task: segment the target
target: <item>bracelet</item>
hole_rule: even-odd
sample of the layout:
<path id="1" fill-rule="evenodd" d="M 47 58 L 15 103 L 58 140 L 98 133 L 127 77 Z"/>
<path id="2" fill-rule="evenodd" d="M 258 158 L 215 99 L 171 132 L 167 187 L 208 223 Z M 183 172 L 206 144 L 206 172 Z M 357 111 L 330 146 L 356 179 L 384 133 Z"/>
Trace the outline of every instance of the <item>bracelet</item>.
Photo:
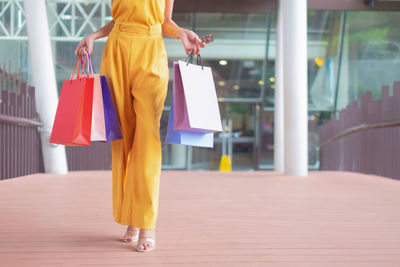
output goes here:
<path id="1" fill-rule="evenodd" d="M 179 32 L 177 31 L 184 30 L 186 29 L 179 27 L 178 28 L 175 32 L 175 37 L 178 39 L 180 39 L 177 34 Z"/>

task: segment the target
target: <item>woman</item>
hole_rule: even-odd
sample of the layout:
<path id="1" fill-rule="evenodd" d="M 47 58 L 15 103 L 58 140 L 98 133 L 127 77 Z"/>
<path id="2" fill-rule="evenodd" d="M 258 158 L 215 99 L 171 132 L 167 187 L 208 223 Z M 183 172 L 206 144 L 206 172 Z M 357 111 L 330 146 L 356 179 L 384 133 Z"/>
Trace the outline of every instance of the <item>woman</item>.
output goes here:
<path id="1" fill-rule="evenodd" d="M 86 36 L 78 45 L 75 51 L 75 55 L 85 55 L 86 49 L 90 54 L 93 50 L 93 44 L 96 39 L 108 36 L 101 62 L 101 74 L 106 76 L 108 81 L 120 124 L 123 138 L 112 142 L 112 180 L 113 214 L 115 221 L 128 227 L 122 240 L 126 242 L 138 241 L 136 251 L 149 251 L 155 248 L 155 228 L 158 211 L 159 185 L 161 166 L 161 146 L 159 132 L 160 120 L 167 92 L 168 76 L 168 62 L 162 35 L 179 38 L 188 56 L 191 52 L 196 56 L 204 44 L 194 32 L 178 27 L 172 19 L 173 0 L 112 0 L 112 7 L 111 12 L 113 20 L 97 31 Z"/>

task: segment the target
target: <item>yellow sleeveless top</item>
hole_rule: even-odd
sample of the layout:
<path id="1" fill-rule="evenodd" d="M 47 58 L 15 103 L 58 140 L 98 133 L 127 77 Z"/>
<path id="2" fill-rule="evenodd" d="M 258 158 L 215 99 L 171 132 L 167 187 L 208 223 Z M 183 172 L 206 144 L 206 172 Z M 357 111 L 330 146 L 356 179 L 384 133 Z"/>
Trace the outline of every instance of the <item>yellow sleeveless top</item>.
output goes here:
<path id="1" fill-rule="evenodd" d="M 120 23 L 137 23 L 146 25 L 151 26 L 158 24 L 162 24 L 164 19 L 165 0 L 114 0 L 112 6 L 111 10 L 111 14 L 115 22 Z"/>

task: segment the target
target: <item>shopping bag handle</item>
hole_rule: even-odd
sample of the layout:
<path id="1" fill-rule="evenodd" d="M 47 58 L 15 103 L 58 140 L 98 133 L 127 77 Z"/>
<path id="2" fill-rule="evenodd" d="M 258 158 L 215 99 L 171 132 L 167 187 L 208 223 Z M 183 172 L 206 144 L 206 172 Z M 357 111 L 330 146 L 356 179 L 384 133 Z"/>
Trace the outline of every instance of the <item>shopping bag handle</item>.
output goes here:
<path id="1" fill-rule="evenodd" d="M 95 73 L 94 69 L 92 65 L 92 63 L 89 52 L 86 50 L 85 50 L 88 61 L 89 67 L 91 71 L 91 74 L 94 74 Z"/>
<path id="2" fill-rule="evenodd" d="M 192 64 L 193 64 L 193 52 L 191 51 L 189 55 L 185 60 L 186 63 L 187 61 L 187 67 L 189 63 Z M 201 54 L 198 54 L 196 60 L 196 64 L 199 65 L 199 61 L 203 71 L 204 69 L 204 65 L 203 67 L 202 59 L 200 55 Z"/>
<path id="3" fill-rule="evenodd" d="M 92 74 L 92 76 L 95 72 L 93 67 L 92 64 L 91 60 L 90 55 L 87 50 L 85 50 L 86 54 L 86 58 L 88 59 L 88 66 L 91 71 L 91 73 L 86 72 L 86 74 Z M 83 57 L 81 60 L 82 65 L 84 61 L 83 62 Z"/>
<path id="4" fill-rule="evenodd" d="M 75 67 L 71 76 L 70 80 L 72 80 L 75 73 L 76 71 L 77 77 L 78 78 L 80 78 L 81 75 L 83 75 L 83 71 L 85 66 L 86 60 L 86 56 L 84 61 L 83 61 L 81 56 L 78 56 L 78 57 Z M 81 68 L 82 66 L 82 70 Z"/>

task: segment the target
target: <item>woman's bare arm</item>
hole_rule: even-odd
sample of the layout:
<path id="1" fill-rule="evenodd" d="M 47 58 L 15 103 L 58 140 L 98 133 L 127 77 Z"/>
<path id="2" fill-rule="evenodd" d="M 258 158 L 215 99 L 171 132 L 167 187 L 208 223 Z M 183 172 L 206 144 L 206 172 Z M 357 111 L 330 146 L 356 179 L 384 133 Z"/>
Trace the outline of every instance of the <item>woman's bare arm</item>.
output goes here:
<path id="1" fill-rule="evenodd" d="M 163 30 L 163 34 L 170 37 L 177 38 L 178 38 L 178 34 L 177 36 L 178 31 L 181 31 L 185 29 L 180 28 L 172 19 L 173 6 L 174 0 L 165 0 L 165 4 L 164 21 L 162 26 Z"/>
<path id="2" fill-rule="evenodd" d="M 165 0 L 165 4 L 164 21 L 162 25 L 163 34 L 167 36 L 176 38 L 180 39 L 187 55 L 191 52 L 195 55 L 200 54 L 200 48 L 203 48 L 205 45 L 196 34 L 192 31 L 179 27 L 172 19 L 173 8 L 174 0 Z"/>
<path id="3" fill-rule="evenodd" d="M 115 22 L 113 21 L 115 20 L 112 20 L 109 22 L 104 26 L 95 32 L 92 33 L 92 34 L 95 39 L 95 40 L 108 36 L 113 28 Z"/>

